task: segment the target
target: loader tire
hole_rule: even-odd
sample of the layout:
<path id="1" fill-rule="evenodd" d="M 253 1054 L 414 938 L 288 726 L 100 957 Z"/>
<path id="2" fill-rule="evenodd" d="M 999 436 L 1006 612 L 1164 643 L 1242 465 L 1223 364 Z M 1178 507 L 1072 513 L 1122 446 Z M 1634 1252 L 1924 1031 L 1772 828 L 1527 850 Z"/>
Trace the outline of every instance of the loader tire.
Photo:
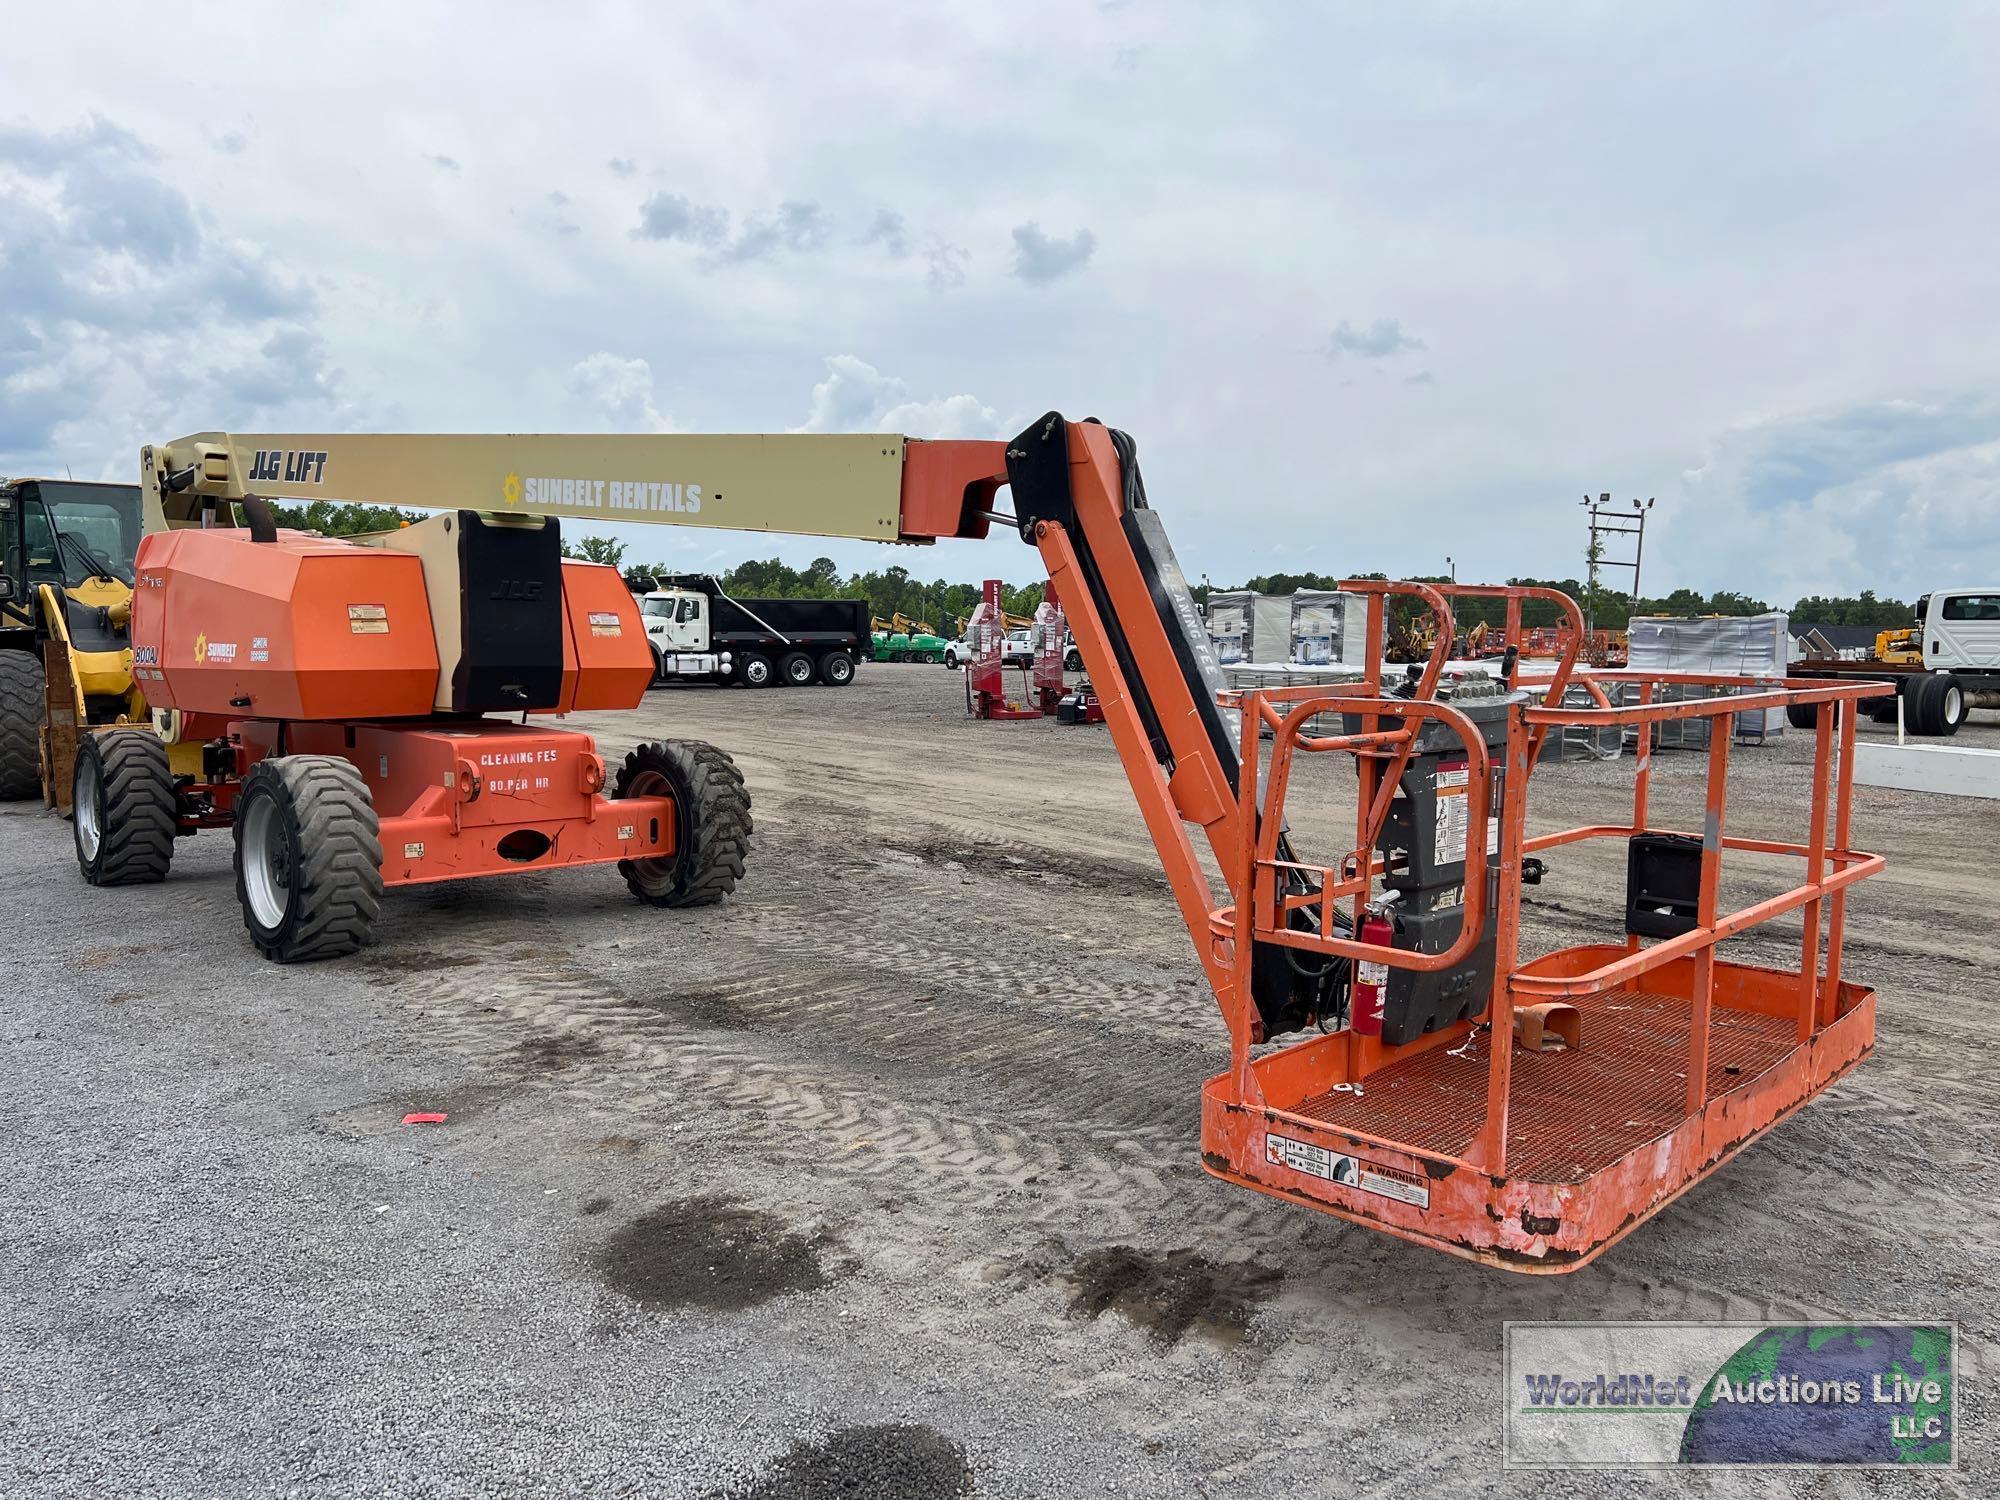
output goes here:
<path id="1" fill-rule="evenodd" d="M 0 648 L 0 800 L 15 801 L 40 793 L 39 758 L 39 730 L 44 707 L 42 663 L 30 650 Z"/>
<path id="2" fill-rule="evenodd" d="M 349 955 L 370 942 L 383 891 L 378 820 L 367 785 L 351 762 L 334 756 L 294 755 L 261 760 L 243 780 L 235 815 L 235 869 L 237 893 L 246 928 L 263 957 L 281 963 L 307 962 Z"/>
<path id="3" fill-rule="evenodd" d="M 615 783 L 614 797 L 671 796 L 677 809 L 676 853 L 660 858 L 621 861 L 618 868 L 635 896 L 651 906 L 672 908 L 705 906 L 721 901 L 744 875 L 752 824 L 751 797 L 732 758 L 713 745 L 691 739 L 642 744 L 628 755 Z"/>
<path id="4" fill-rule="evenodd" d="M 73 836 L 80 873 L 93 886 L 118 886 L 157 883 L 168 874 L 178 825 L 177 798 L 165 742 L 149 730 L 121 729 L 82 735 L 73 766 Z"/>

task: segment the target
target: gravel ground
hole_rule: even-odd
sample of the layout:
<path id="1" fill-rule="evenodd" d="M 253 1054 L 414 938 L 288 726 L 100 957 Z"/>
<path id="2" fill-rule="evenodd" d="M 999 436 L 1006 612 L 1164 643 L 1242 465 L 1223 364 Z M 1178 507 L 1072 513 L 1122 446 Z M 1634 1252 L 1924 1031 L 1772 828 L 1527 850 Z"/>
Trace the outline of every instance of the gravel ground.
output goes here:
<path id="1" fill-rule="evenodd" d="M 1882 995 L 1877 1056 L 1586 1271 L 1562 1278 L 1507 1277 L 1215 1182 L 1196 1165 L 1197 1087 L 1226 1055 L 1225 1036 L 1103 730 L 967 723 L 958 678 L 937 668 L 879 667 L 845 691 L 661 690 L 637 713 L 584 717 L 610 754 L 668 733 L 709 738 L 738 756 L 757 804 L 752 875 L 729 904 L 693 914 L 637 909 L 610 869 L 393 892 L 371 951 L 303 969 L 261 963 L 239 927 L 225 835 L 183 841 L 165 885 L 93 892 L 75 877 L 66 825 L 27 806 L 0 808 L 0 886 L 14 939 L 0 956 L 0 1493 L 11 1496 L 634 1494 L 668 1496 L 1428 1495 L 1447 1489 L 1522 1495 L 1996 1493 L 1989 1396 L 1976 1376 L 1995 1346 L 1995 861 L 2000 815 L 1987 804 L 1861 789 L 1856 841 L 1893 861 L 1853 899 L 1847 972 Z M 1961 1322 L 1963 1471 L 1958 1476 L 1506 1474 L 1498 1452 L 1500 1324 L 1518 1318 L 1818 1318 L 1953 1317 Z M 1621 853 L 1564 850 L 1526 917 L 1527 940 L 1549 946 L 1615 931 Z M 1733 757 L 1732 827 L 1787 835 L 1802 822 L 1803 735 Z M 1554 767 L 1537 779 L 1536 826 L 1595 820 L 1618 806 L 1630 763 Z M 1661 758 L 1655 805 L 1699 809 L 1700 758 Z M 1338 810 L 1342 785 L 1300 786 L 1296 819 Z M 1775 876 L 1744 860 L 1731 888 L 1774 888 Z M 2000 722 L 1979 714 L 1965 741 L 2000 746 Z"/>

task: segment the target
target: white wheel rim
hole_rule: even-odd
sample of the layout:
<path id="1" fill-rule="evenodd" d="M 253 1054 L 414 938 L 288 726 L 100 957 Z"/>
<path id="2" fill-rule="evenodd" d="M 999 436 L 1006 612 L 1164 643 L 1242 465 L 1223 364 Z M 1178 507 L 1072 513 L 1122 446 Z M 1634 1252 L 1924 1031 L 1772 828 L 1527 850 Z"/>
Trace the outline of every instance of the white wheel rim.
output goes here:
<path id="1" fill-rule="evenodd" d="M 657 889 L 670 887 L 685 852 L 682 848 L 671 856 L 635 859 L 631 861 L 643 881 Z M 650 768 L 634 774 L 620 792 L 620 798 L 661 797 L 675 797 L 678 807 L 678 798 L 672 785 L 660 771 Z"/>
<path id="2" fill-rule="evenodd" d="M 283 921 L 290 905 L 289 856 L 283 828 L 271 797 L 256 797 L 242 819 L 241 840 L 244 893 L 255 921 L 266 930 L 275 930 Z"/>
<path id="3" fill-rule="evenodd" d="M 1944 702 L 1945 718 L 1948 723 L 1957 721 L 1962 713 L 1963 698 L 1962 690 L 1954 683 L 1947 690 Z"/>
<path id="4" fill-rule="evenodd" d="M 78 846 L 85 860 L 95 859 L 101 843 L 102 827 L 100 806 L 102 783 L 97 762 L 90 756 L 78 756 L 73 811 Z"/>
<path id="5" fill-rule="evenodd" d="M 759 662 L 753 662 L 746 668 L 746 676 L 752 683 L 760 683 L 766 680 L 770 670 L 767 664 Z"/>

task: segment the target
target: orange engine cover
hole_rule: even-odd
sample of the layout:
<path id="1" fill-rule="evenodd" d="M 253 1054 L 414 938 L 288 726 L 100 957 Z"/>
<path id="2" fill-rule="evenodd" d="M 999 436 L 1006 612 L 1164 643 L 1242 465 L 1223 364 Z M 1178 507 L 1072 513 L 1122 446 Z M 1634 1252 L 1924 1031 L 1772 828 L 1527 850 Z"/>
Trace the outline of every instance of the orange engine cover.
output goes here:
<path id="1" fill-rule="evenodd" d="M 618 571 L 610 566 L 567 560 L 562 565 L 565 625 L 563 698 L 555 711 L 635 709 L 641 702 L 655 674 L 654 658 L 637 604 Z"/>
<path id="2" fill-rule="evenodd" d="M 252 542 L 246 529 L 183 529 L 146 535 L 138 548 L 131 622 L 135 678 L 153 706 L 245 718 L 336 720 L 425 716 L 432 712 L 440 665 L 419 557 L 283 531 L 270 543 Z"/>

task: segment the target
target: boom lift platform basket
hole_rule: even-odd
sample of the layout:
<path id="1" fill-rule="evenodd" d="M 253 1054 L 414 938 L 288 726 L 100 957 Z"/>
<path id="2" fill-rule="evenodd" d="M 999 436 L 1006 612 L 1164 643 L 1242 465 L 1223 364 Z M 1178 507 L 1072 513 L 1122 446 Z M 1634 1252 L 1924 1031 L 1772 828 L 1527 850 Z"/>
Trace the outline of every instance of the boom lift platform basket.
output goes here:
<path id="1" fill-rule="evenodd" d="M 1793 682 L 1757 694 L 1652 702 L 1663 680 L 1698 689 L 1739 689 L 1737 679 L 1620 670 L 1590 676 L 1596 708 L 1561 707 L 1582 631 L 1575 618 L 1565 654 L 1539 696 L 1508 714 L 1495 751 L 1465 711 L 1435 697 L 1445 654 L 1440 644 L 1408 697 L 1383 697 L 1379 665 L 1353 691 L 1306 687 L 1227 695 L 1241 715 L 1241 765 L 1258 768 L 1263 728 L 1272 733 L 1261 773 L 1239 777 L 1240 836 L 1227 878 L 1239 899 L 1211 914 L 1212 958 L 1228 971 L 1231 1067 L 1203 1089 L 1203 1160 L 1210 1173 L 1432 1246 L 1517 1271 L 1564 1272 L 1585 1264 L 1855 1065 L 1874 1044 L 1874 992 L 1841 977 L 1845 890 L 1884 862 L 1849 848 L 1856 702 L 1882 685 Z M 1797 703 L 1837 704 L 1818 716 L 1808 831 L 1801 843 L 1742 838 L 1724 832 L 1730 734 L 1709 735 L 1705 828 L 1694 836 L 1657 829 L 1649 820 L 1650 734 L 1639 735 L 1631 822 L 1530 835 L 1525 808 L 1543 737 L 1567 724 L 1648 725 Z M 1447 731 L 1466 767 L 1467 828 L 1495 828 L 1489 879 L 1466 878 L 1458 935 L 1439 953 L 1342 937 L 1336 905 L 1351 900 L 1358 933 L 1374 886 L 1397 872 L 1377 847 L 1406 765 L 1435 728 Z M 1484 1012 L 1397 1043 L 1350 1026 L 1262 1056 L 1250 965 L 1261 944 L 1419 975 L 1450 970 L 1472 953 L 1490 919 L 1494 956 Z M 1520 889 L 1537 853 L 1594 839 L 1630 840 L 1634 881 L 1626 940 L 1520 956 Z M 1359 770 L 1355 850 L 1326 865 L 1307 865 L 1280 853 L 1286 792 L 1300 755 L 1351 754 Z M 1387 599 L 1414 594 L 1437 616 L 1441 644 L 1454 637 L 1446 595 L 1505 596 L 1512 618 L 1536 589 L 1350 581 L 1340 586 L 1368 595 L 1369 662 L 1380 663 Z M 1788 890 L 1731 913 L 1719 911 L 1718 883 L 1725 850 L 1802 860 L 1804 877 Z M 1725 961 L 1716 952 L 1723 940 L 1788 912 L 1804 911 L 1800 966 L 1783 970 Z M 1512 1044 L 1517 1016 L 1549 1001 L 1576 1008 L 1583 1045 L 1525 1052 Z M 1600 687 L 1630 681 L 1638 702 L 1616 708 Z M 1348 733 L 1310 733 L 1319 716 L 1342 716 Z"/>

